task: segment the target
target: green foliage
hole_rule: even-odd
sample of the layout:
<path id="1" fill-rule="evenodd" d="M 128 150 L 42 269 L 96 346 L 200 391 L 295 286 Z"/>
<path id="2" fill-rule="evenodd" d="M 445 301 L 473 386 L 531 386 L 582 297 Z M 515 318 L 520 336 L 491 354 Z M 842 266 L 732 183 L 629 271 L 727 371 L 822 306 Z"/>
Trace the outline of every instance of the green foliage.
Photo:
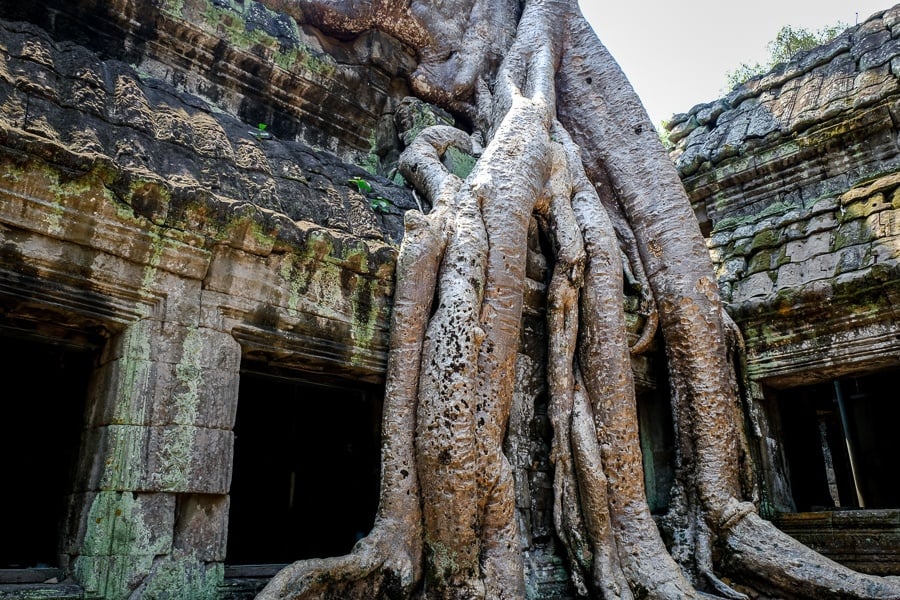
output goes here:
<path id="1" fill-rule="evenodd" d="M 264 140 L 271 139 L 272 136 L 266 130 L 268 125 L 264 123 L 259 123 L 256 130 L 249 132 L 259 141 Z"/>
<path id="2" fill-rule="evenodd" d="M 382 196 L 369 197 L 370 208 L 375 211 L 381 213 L 387 213 L 393 204 L 390 200 Z M 361 177 L 354 177 L 347 180 L 348 184 L 356 187 L 359 192 L 367 197 L 373 190 L 372 186 L 368 181 Z"/>
<path id="3" fill-rule="evenodd" d="M 372 187 L 370 183 L 364 179 L 360 177 L 355 177 L 348 179 L 347 183 L 356 186 L 359 192 L 363 194 L 366 194 L 372 191 Z"/>
<path id="4" fill-rule="evenodd" d="M 844 23 L 839 22 L 832 26 L 827 26 L 815 31 L 800 27 L 786 25 L 777 33 L 776 38 L 767 43 L 768 58 L 765 63 L 741 63 L 736 69 L 726 72 L 726 92 L 744 83 L 753 77 L 767 73 L 777 65 L 788 61 L 798 52 L 811 49 L 829 42 L 842 32 L 848 26 Z"/>
<path id="5" fill-rule="evenodd" d="M 370 199 L 370 205 L 372 209 L 378 212 L 384 213 L 388 212 L 389 208 L 392 205 L 389 199 L 379 196 L 374 198 Z"/>
<path id="6" fill-rule="evenodd" d="M 664 120 L 658 123 L 656 127 L 657 133 L 662 144 L 666 151 L 670 151 L 674 149 L 675 145 L 671 142 L 669 136 L 670 134 L 668 128 L 669 121 Z"/>

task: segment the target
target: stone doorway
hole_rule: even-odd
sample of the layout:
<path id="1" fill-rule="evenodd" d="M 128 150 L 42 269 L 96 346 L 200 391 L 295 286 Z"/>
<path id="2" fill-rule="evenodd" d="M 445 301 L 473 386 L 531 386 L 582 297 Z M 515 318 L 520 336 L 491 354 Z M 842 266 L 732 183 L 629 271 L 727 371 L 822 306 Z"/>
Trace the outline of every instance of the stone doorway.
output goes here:
<path id="1" fill-rule="evenodd" d="M 343 382 L 336 384 L 242 372 L 235 430 L 234 470 L 230 494 L 229 526 L 226 560 L 227 565 L 285 564 L 303 558 L 335 556 L 348 553 L 355 542 L 371 530 L 378 501 L 380 446 L 381 391 L 373 386 L 355 386 Z M 229 575 L 241 576 L 240 569 L 229 567 Z"/>
<path id="2" fill-rule="evenodd" d="M 0 375 L 4 389 L 0 406 L 0 470 L 3 474 L 4 499 L 3 533 L 0 537 L 0 582 L 7 580 L 13 571 L 17 571 L 16 580 L 22 582 L 28 571 L 38 578 L 48 575 L 45 569 L 66 566 L 60 564 L 61 539 L 68 495 L 74 490 L 74 477 L 84 424 L 86 399 L 96 353 L 95 349 L 70 345 L 58 341 L 0 331 Z"/>
<path id="3" fill-rule="evenodd" d="M 862 508 L 871 509 L 900 508 L 900 471 L 895 460 L 900 454 L 900 436 L 896 436 L 896 423 L 900 421 L 900 396 L 896 390 L 900 369 L 871 374 L 843 377 L 822 383 L 778 391 L 778 400 L 785 454 L 793 497 L 798 511 Z"/>

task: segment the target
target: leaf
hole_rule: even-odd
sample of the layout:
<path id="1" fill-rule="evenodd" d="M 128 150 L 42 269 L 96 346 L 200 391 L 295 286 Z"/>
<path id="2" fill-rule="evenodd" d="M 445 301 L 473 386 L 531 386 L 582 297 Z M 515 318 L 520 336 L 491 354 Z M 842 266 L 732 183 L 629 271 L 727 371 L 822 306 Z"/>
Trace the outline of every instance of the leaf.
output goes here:
<path id="1" fill-rule="evenodd" d="M 368 181 L 359 177 L 355 177 L 348 180 L 348 183 L 356 186 L 360 193 L 367 193 L 372 191 L 372 188 Z"/>
<path id="2" fill-rule="evenodd" d="M 391 201 L 383 197 L 379 196 L 370 200 L 370 205 L 372 209 L 378 212 L 384 213 L 388 212 L 389 207 L 392 205 Z"/>

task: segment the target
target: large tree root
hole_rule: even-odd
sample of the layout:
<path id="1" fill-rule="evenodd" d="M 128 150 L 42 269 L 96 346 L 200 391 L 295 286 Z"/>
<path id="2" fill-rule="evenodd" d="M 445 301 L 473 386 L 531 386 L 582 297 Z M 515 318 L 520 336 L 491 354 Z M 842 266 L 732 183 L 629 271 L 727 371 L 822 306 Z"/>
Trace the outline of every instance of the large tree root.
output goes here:
<path id="1" fill-rule="evenodd" d="M 554 519 L 580 595 L 619 600 L 744 597 L 719 579 L 718 572 L 735 575 L 765 591 L 799 598 L 900 599 L 897 580 L 856 574 L 804 548 L 756 515 L 745 443 L 739 397 L 725 341 L 726 329 L 707 250 L 679 180 L 631 86 L 580 15 L 575 0 L 528 0 L 519 20 L 517 1 L 460 0 L 435 9 L 447 28 L 425 26 L 423 3 L 406 0 L 380 0 L 362 5 L 356 14 L 335 2 L 320 0 L 310 12 L 332 31 L 352 32 L 379 25 L 410 43 L 422 43 L 422 63 L 413 78 L 420 92 L 467 116 L 488 139 L 485 150 L 465 182 L 447 172 L 439 159 L 451 145 L 466 149 L 468 137 L 448 127 L 427 128 L 400 158 L 403 175 L 434 205 L 428 216 L 411 211 L 399 258 L 384 412 L 381 503 L 373 532 L 344 557 L 299 562 L 280 573 L 261 594 L 262 598 L 379 598 L 518 599 L 526 596 L 511 469 L 502 449 L 510 413 L 521 329 L 529 225 L 535 212 L 554 248 L 554 265 L 548 291 L 548 379 L 554 472 Z M 646 503 L 631 357 L 654 339 L 657 315 L 668 358 L 678 441 L 677 535 L 682 541 L 674 559 L 665 546 Z M 494 46 L 478 36 L 472 56 L 459 56 L 468 18 L 505 19 L 518 18 L 518 30 L 509 50 L 505 33 Z M 632 274 L 646 313 L 645 331 L 629 349 L 623 307 L 623 271 Z M 492 67 L 503 50 L 507 53 L 497 74 Z"/>
<path id="2" fill-rule="evenodd" d="M 652 124 L 617 65 L 580 16 L 570 22 L 570 40 L 559 71 L 561 121 L 573 127 L 573 136 L 588 158 L 586 168 L 598 181 L 607 175 L 632 227 L 659 308 L 676 405 L 675 417 L 683 438 L 680 486 L 693 490 L 685 497 L 698 509 L 694 532 L 708 531 L 710 536 L 694 535 L 695 544 L 724 545 L 729 551 L 721 566 L 729 572 L 767 582 L 766 587 L 795 598 L 900 598 L 900 589 L 895 580 L 864 575 L 848 570 L 809 550 L 756 515 L 753 505 L 742 501 L 742 463 L 741 420 L 732 371 L 727 355 L 721 307 L 703 240 L 671 163 L 655 139 Z M 710 581 L 697 581 L 730 596 L 739 598 L 713 575 L 711 565 L 705 573 Z M 700 548 L 698 555 L 712 557 L 713 549 Z M 589 121 L 592 127 L 576 126 Z"/>

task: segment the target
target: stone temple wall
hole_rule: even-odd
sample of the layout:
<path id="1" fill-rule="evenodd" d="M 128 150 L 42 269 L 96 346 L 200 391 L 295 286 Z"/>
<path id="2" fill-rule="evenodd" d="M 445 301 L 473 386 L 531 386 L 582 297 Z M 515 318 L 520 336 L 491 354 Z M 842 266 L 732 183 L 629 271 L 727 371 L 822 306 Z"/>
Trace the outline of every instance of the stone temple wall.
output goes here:
<path id="1" fill-rule="evenodd" d="M 764 498 L 763 511 L 780 518 L 786 530 L 837 559 L 872 572 L 896 572 L 900 567 L 899 497 L 895 489 L 883 500 L 867 503 L 841 487 L 840 444 L 830 437 L 845 432 L 854 464 L 857 491 L 865 492 L 865 475 L 896 480 L 896 469 L 878 461 L 878 453 L 897 454 L 894 445 L 881 445 L 867 454 L 867 441 L 895 437 L 875 422 L 896 422 L 897 394 L 888 382 L 897 378 L 900 360 L 900 7 L 893 7 L 847 30 L 828 44 L 797 55 L 768 74 L 751 80 L 720 99 L 675 116 L 669 126 L 676 164 L 707 239 L 724 301 L 745 335 L 748 384 L 748 420 L 755 440 Z M 798 483 L 802 470 L 816 471 L 811 459 L 821 460 L 823 449 L 835 449 L 834 466 L 821 468 L 832 491 L 810 500 L 799 499 L 802 486 L 825 485 L 826 480 Z M 822 504 L 845 510 L 797 517 L 793 512 Z M 804 454 L 791 445 L 808 433 L 815 451 Z M 855 409 L 849 398 L 871 393 L 859 386 L 878 388 Z M 803 420 L 822 426 L 822 437 L 797 425 Z M 868 425 L 855 432 L 853 420 L 860 419 L 864 401 Z M 845 511 L 856 505 L 876 505 L 880 511 Z M 800 452 L 806 462 L 791 464 L 790 452 Z M 844 413 L 833 408 L 840 399 Z"/>
<path id="2" fill-rule="evenodd" d="M 894 195 L 900 182 L 900 146 L 897 141 L 900 104 L 900 10 L 894 8 L 846 31 L 827 45 L 799 55 L 772 72 L 735 89 L 727 97 L 676 116 L 670 125 L 676 164 L 700 220 L 709 233 L 709 249 L 716 264 L 723 297 L 744 329 L 750 353 L 750 373 L 755 378 L 788 377 L 819 367 L 828 373 L 854 369 L 854 364 L 882 356 L 890 363 L 898 361 L 896 336 L 898 269 L 900 257 L 900 196 Z"/>
<path id="3" fill-rule="evenodd" d="M 86 19 L 94 3 L 2 3 L 0 20 L 27 11 L 59 17 L 54 27 L 12 20 L 0 21 L 0 335 L 5 357 L 35 341 L 47 348 L 74 348 L 89 355 L 85 405 L 70 425 L 81 443 L 66 447 L 40 435 L 56 408 L 53 398 L 29 396 L 37 378 L 60 376 L 53 364 L 29 366 L 27 374 L 4 370 L 4 405 L 48 402 L 43 414 L 24 422 L 4 415 L 4 465 L 33 464 L 28 486 L 6 474 L 3 505 L 17 510 L 4 516 L 0 598 L 248 597 L 224 584 L 233 485 L 236 417 L 245 372 L 262 371 L 275 378 L 300 377 L 321 386 L 379 386 L 385 367 L 396 244 L 402 234 L 402 212 L 416 204 L 410 192 L 345 160 L 371 151 L 348 143 L 343 133 L 297 113 L 278 118 L 278 100 L 261 116 L 248 109 L 253 84 L 235 76 L 191 76 L 195 59 L 211 68 L 225 58 L 252 70 L 256 48 L 206 33 L 205 24 L 175 30 L 166 10 L 157 15 L 161 30 L 138 32 L 157 46 L 130 58 L 118 48 L 86 48 L 79 38 L 94 35 L 97 47 L 112 39 L 137 44 L 109 23 Z M 15 558 L 44 519 L 51 523 L 50 558 Z M 341 126 L 359 128 L 367 141 L 380 118 L 356 107 Z M 56 481 L 63 508 L 46 500 L 43 482 Z M 300 80 L 289 64 L 270 77 Z M 325 151 L 320 145 L 351 147 L 342 158 Z M 367 99 L 346 94 L 330 110 Z M 340 431 L 341 422 L 317 423 L 319 429 Z M 224 57 L 213 61 L 205 53 L 216 49 Z M 199 4 L 185 2 L 182 10 L 199 10 Z M 163 56 L 161 48 L 190 55 Z M 208 3 L 207 12 L 228 11 Z M 366 66 L 336 68 L 369 72 Z M 242 93 L 241 107 L 229 106 Z M 260 132 L 258 121 L 274 125 Z M 179 36 L 183 46 L 166 45 Z"/>

